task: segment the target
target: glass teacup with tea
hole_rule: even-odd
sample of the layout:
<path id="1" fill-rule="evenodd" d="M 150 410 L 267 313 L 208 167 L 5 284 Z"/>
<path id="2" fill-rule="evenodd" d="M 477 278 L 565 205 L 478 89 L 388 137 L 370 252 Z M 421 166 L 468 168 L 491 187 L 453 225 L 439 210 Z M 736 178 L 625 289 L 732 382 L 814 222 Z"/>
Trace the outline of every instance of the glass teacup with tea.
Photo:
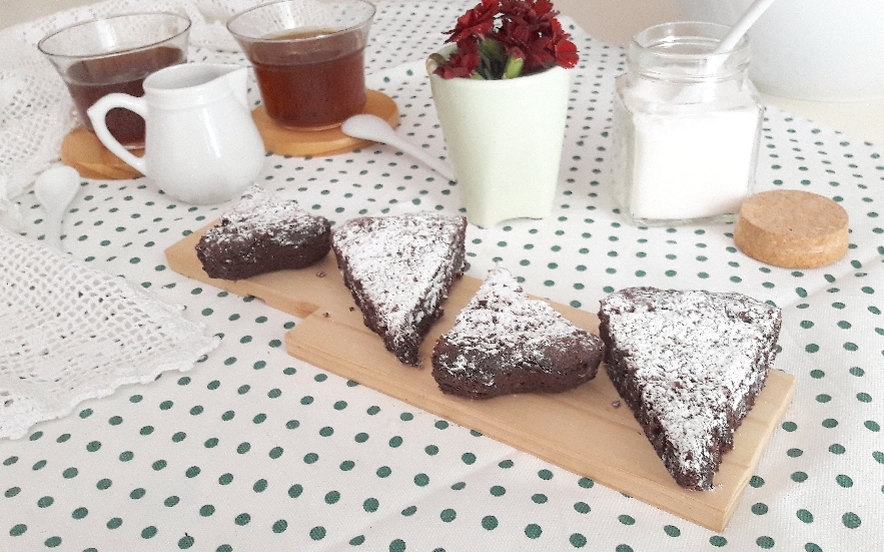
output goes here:
<path id="1" fill-rule="evenodd" d="M 299 130 L 322 130 L 336 127 L 349 117 L 360 112 L 366 104 L 364 68 L 364 51 L 376 6 L 364 0 L 285 0 L 256 7 L 234 16 L 227 24 L 227 28 L 242 47 L 254 69 L 264 106 L 270 119 L 281 126 Z"/>
<path id="2" fill-rule="evenodd" d="M 51 61 L 66 84 L 75 103 L 81 124 L 92 131 L 92 127 L 87 112 L 88 108 L 105 95 L 118 92 L 143 97 L 143 81 L 150 74 L 165 67 L 186 62 L 188 38 L 191 23 L 188 17 L 172 13 L 160 12 L 146 12 L 119 15 L 78 23 L 50 33 L 38 43 L 38 49 Z M 144 145 L 145 125 L 143 118 L 131 111 L 118 109 L 108 112 L 106 121 L 109 130 L 118 141 L 128 148 L 138 148 Z"/>

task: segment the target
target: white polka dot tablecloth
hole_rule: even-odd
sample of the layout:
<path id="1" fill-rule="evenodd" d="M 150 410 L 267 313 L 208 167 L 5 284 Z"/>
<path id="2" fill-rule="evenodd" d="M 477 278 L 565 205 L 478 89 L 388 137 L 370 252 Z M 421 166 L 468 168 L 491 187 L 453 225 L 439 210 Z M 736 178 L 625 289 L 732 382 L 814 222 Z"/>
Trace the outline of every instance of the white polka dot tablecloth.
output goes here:
<path id="1" fill-rule="evenodd" d="M 767 109 L 758 172 L 758 189 L 791 188 L 815 192 L 837 200 L 850 213 L 850 248 L 844 259 L 820 269 L 794 270 L 771 267 L 742 255 L 732 243 L 732 225 L 638 228 L 628 225 L 613 206 L 610 173 L 612 79 L 624 69 L 624 51 L 594 40 L 565 17 L 582 59 L 573 71 L 567 134 L 554 212 L 544 220 L 514 220 L 489 229 L 468 228 L 468 274 L 481 278 L 495 264 L 511 269 L 530 293 L 593 312 L 607 293 L 631 285 L 739 291 L 783 307 L 785 317 L 776 367 L 797 377 L 796 394 L 724 532 L 712 532 L 482 435 L 288 356 L 283 336 L 300 321 L 253 298 L 241 297 L 183 277 L 166 266 L 164 249 L 217 217 L 226 206 L 196 207 L 174 202 L 145 179 L 122 181 L 84 180 L 64 224 L 64 246 L 75 258 L 148 289 L 221 337 L 221 344 L 187 373 L 167 372 L 151 384 L 123 387 L 110 397 L 82 402 L 69 417 L 35 425 L 23 439 L 0 441 L 0 550 L 93 552 L 194 550 L 220 552 L 312 550 L 429 551 L 509 550 L 676 551 L 873 551 L 884 547 L 884 372 L 884 219 L 884 165 L 876 147 L 775 109 Z M 461 213 L 458 187 L 389 147 L 380 145 L 333 157 L 295 158 L 268 156 L 260 183 L 337 223 L 359 215 L 417 209 Z M 401 130 L 428 152 L 443 157 L 446 152 L 422 63 L 467 4 L 381 1 L 366 58 L 369 84 L 395 99 L 401 112 Z M 41 239 L 46 224 L 31 192 L 22 198 L 26 239 Z M 242 56 L 197 48 L 190 59 L 246 63 Z"/>

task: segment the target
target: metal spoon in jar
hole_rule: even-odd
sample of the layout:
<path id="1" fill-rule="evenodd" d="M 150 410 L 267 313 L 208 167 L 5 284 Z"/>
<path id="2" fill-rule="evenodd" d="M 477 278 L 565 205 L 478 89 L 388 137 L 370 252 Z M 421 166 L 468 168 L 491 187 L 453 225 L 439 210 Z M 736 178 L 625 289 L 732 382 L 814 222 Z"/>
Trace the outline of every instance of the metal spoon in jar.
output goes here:
<path id="1" fill-rule="evenodd" d="M 45 242 L 50 246 L 61 249 L 60 241 L 63 216 L 76 195 L 80 186 L 79 175 L 76 170 L 68 166 L 61 166 L 48 169 L 39 175 L 34 185 L 34 194 L 45 210 Z"/>
<path id="2" fill-rule="evenodd" d="M 351 137 L 374 141 L 392 146 L 420 161 L 451 182 L 456 179 L 450 166 L 445 162 L 426 153 L 413 144 L 404 139 L 383 119 L 374 115 L 366 114 L 359 114 L 349 118 L 341 125 L 341 131 Z"/>

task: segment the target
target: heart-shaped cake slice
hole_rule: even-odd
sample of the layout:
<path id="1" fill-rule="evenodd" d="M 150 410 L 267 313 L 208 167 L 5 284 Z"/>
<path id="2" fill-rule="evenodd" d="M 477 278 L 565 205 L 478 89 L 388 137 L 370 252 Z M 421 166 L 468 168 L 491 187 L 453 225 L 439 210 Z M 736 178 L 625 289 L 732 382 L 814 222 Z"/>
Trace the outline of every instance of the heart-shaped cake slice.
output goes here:
<path id="1" fill-rule="evenodd" d="M 433 353 L 433 375 L 442 392 L 477 399 L 485 399 L 506 394 L 533 392 L 549 393 L 566 391 L 594 378 L 603 357 L 603 344 L 599 337 L 577 327 L 544 301 L 530 298 L 506 269 L 494 268 L 489 274 L 475 295 L 458 315 L 452 328 L 438 340 Z"/>

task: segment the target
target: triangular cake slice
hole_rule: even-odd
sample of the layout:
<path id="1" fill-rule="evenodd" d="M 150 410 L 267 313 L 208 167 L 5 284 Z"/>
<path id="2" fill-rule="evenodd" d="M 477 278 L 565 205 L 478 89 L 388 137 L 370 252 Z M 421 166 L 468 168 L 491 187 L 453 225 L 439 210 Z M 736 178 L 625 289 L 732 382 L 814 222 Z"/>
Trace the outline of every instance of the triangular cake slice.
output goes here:
<path id="1" fill-rule="evenodd" d="M 628 405 L 669 472 L 682 487 L 695 490 L 710 490 L 724 453 L 732 449 L 734 432 L 748 412 L 762 388 L 774 359 L 781 322 L 781 310 L 739 293 L 716 293 L 701 291 L 662 290 L 648 287 L 622 289 L 602 300 L 599 315 L 601 336 L 605 343 L 607 373 L 624 401 Z"/>
<path id="2" fill-rule="evenodd" d="M 454 280 L 463 274 L 465 259 L 464 249 L 466 222 L 465 217 L 429 212 L 420 212 L 400 215 L 364 217 L 349 220 L 333 231 L 332 244 L 345 284 L 362 312 L 365 325 L 383 338 L 385 347 L 403 363 L 415 366 L 420 366 L 419 348 L 424 336 L 442 313 L 442 304 L 447 298 Z"/>
<path id="3" fill-rule="evenodd" d="M 194 248 L 204 270 L 211 278 L 238 280 L 277 270 L 305 268 L 317 262 L 326 256 L 330 249 L 331 225 L 325 217 L 311 214 L 300 207 L 296 201 L 281 199 L 254 183 L 242 196 L 236 205 L 221 215 L 219 224 L 209 229 L 200 239 Z"/>
<path id="4" fill-rule="evenodd" d="M 485 399 L 506 394 L 529 392 L 562 392 L 573 388 L 595 377 L 604 353 L 601 339 L 577 327 L 544 301 L 530 298 L 506 269 L 494 268 L 489 274 L 475 295 L 457 316 L 453 327 L 437 341 L 433 354 L 433 376 L 444 393 L 479 399 Z"/>

